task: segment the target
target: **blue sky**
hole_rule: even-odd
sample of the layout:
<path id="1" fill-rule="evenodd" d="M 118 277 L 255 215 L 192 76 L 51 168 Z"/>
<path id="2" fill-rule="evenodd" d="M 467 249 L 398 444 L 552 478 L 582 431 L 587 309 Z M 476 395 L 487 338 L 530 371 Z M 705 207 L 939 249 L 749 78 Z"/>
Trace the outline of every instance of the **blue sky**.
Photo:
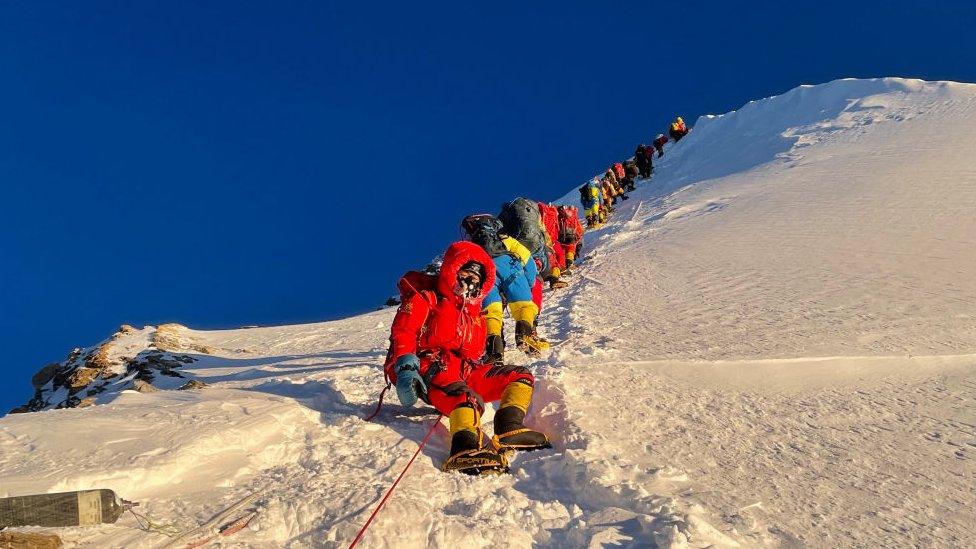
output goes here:
<path id="1" fill-rule="evenodd" d="M 786 3 L 676 2 L 349 3 L 307 2 L 93 2 L 11 1 L 0 4 L 0 327 L 5 382 L 0 385 L 0 413 L 30 398 L 29 376 L 40 366 L 108 336 L 121 323 L 140 325 L 177 321 L 199 329 L 304 322 L 335 318 L 376 308 L 391 292 L 400 273 L 424 263 L 457 236 L 457 221 L 469 212 L 493 211 L 515 195 L 553 199 L 658 133 L 676 113 L 691 121 L 701 114 L 726 112 L 750 100 L 841 77 L 903 76 L 976 82 L 976 9 L 967 2 Z"/>

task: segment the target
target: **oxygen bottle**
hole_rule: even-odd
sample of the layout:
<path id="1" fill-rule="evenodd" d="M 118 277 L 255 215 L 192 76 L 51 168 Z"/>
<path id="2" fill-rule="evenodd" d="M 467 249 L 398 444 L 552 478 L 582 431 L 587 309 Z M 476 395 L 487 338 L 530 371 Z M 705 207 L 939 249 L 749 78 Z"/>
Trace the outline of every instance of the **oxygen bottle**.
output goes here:
<path id="1" fill-rule="evenodd" d="M 126 508 L 113 491 L 108 489 L 80 490 L 79 491 L 0 498 L 0 528 L 19 526 L 35 526 L 52 527 L 83 526 L 115 522 Z"/>

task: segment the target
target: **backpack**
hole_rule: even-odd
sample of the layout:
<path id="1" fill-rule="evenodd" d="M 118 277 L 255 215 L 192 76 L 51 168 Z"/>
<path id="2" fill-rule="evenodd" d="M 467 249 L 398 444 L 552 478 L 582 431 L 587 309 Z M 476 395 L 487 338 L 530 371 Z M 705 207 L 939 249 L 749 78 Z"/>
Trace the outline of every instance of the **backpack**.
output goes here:
<path id="1" fill-rule="evenodd" d="M 420 294 L 432 304 L 436 304 L 437 300 L 436 291 L 439 275 L 435 274 L 430 274 L 418 271 L 409 271 L 403 275 L 398 285 L 400 293 L 401 304 L 410 299 L 415 294 Z"/>
<path id="2" fill-rule="evenodd" d="M 420 294 L 432 308 L 439 301 L 436 291 L 439 275 L 416 271 L 407 271 L 400 280 L 397 286 L 400 293 L 399 299 L 401 307 L 415 295 Z M 388 380 L 394 381 L 396 380 L 392 338 L 384 365 L 384 372 Z"/>
<path id="3" fill-rule="evenodd" d="M 558 208 L 558 223 L 559 225 L 558 240 L 561 244 L 568 245 L 574 244 L 578 238 L 575 226 L 578 221 L 577 216 L 577 209 L 569 207 L 562 206 Z"/>
<path id="4" fill-rule="evenodd" d="M 507 253 L 508 251 L 501 239 L 499 233 L 503 228 L 502 222 L 497 218 L 489 214 L 474 214 L 465 217 L 461 223 L 461 228 L 469 240 L 480 246 L 493 258 Z"/>
<path id="5" fill-rule="evenodd" d="M 556 239 L 558 235 L 559 224 L 557 207 L 545 203 L 539 202 L 538 207 L 547 238 L 547 242 Z"/>
<path id="6" fill-rule="evenodd" d="M 545 253 L 545 237 L 537 202 L 521 197 L 504 204 L 498 218 L 504 226 L 503 232 L 519 241 L 537 258 L 543 257 Z"/>
<path id="7" fill-rule="evenodd" d="M 624 168 L 622 164 L 620 163 L 615 163 L 613 167 L 618 179 L 622 179 L 626 176 Z"/>

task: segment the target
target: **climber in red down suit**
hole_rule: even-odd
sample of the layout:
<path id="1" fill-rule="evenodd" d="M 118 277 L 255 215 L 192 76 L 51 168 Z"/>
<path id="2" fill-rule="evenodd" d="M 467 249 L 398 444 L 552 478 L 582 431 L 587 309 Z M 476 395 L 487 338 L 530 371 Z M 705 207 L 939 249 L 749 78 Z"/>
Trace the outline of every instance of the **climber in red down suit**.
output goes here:
<path id="1" fill-rule="evenodd" d="M 486 345 L 486 324 L 481 312 L 483 299 L 495 284 L 496 273 L 493 261 L 483 249 L 473 242 L 456 242 L 448 247 L 438 276 L 409 271 L 399 282 L 402 301 L 391 326 L 390 349 L 385 366 L 386 375 L 396 384 L 397 394 L 402 404 L 412 406 L 420 399 L 432 405 L 449 419 L 452 437 L 450 457 L 444 464 L 444 471 L 455 470 L 471 474 L 507 469 L 506 459 L 498 452 L 508 449 L 532 450 L 551 447 L 548 438 L 542 433 L 525 428 L 523 421 L 532 397 L 534 377 L 525 367 L 485 364 L 480 361 Z M 484 446 L 480 422 L 485 402 L 500 401 L 494 420 L 494 433 L 490 446 Z"/>

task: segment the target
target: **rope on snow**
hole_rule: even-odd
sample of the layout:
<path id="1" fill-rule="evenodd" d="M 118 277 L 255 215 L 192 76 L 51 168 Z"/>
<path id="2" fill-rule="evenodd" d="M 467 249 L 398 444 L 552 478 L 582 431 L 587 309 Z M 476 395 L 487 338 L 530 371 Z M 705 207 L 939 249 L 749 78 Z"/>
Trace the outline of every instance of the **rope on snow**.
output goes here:
<path id="1" fill-rule="evenodd" d="M 348 549 L 353 549 L 359 542 L 374 519 L 390 497 L 396 487 L 405 475 L 432 435 L 440 420 L 440 414 L 433 423 L 414 454 L 385 494 L 349 546 Z"/>

